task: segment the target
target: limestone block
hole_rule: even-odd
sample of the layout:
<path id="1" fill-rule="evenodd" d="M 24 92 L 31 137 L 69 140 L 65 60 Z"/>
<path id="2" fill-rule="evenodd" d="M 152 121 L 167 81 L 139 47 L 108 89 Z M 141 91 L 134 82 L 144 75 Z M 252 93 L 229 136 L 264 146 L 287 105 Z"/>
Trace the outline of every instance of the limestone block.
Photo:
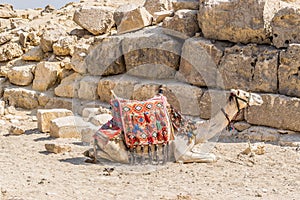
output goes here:
<path id="1" fill-rule="evenodd" d="M 74 12 L 73 20 L 78 24 L 78 25 L 87 30 L 91 33 L 95 35 L 103 34 L 109 32 L 115 23 L 114 19 L 113 18 L 114 8 L 110 7 L 96 6 L 85 6 Z"/>
<path id="2" fill-rule="evenodd" d="M 58 97 L 51 97 L 53 98 L 49 98 L 49 99 L 44 107 L 46 109 L 51 109 L 62 108 L 71 110 L 75 109 L 77 105 L 76 104 L 75 100 L 74 99 Z"/>
<path id="3" fill-rule="evenodd" d="M 40 46 L 44 52 L 49 52 L 53 51 L 53 47 L 52 47 L 54 43 L 58 41 L 60 37 L 65 36 L 66 36 L 66 32 L 63 28 L 55 27 L 54 29 L 50 29 L 45 31 L 41 37 L 40 44 Z"/>
<path id="4" fill-rule="evenodd" d="M 226 40 L 237 43 L 270 43 L 269 39 L 264 26 L 264 17 L 265 1 L 250 0 L 246 1 L 242 1 L 234 0 L 236 1 L 213 0 L 208 0 L 201 3 L 199 8 L 198 19 L 199 26 L 203 33 L 205 38 L 220 40 Z"/>
<path id="5" fill-rule="evenodd" d="M 286 95 L 300 97 L 300 44 L 291 44 L 286 50 L 282 50 L 280 54 L 280 64 L 278 69 L 279 85 L 279 92 Z"/>
<path id="6" fill-rule="evenodd" d="M 21 88 L 7 88 L 4 90 L 4 94 L 3 97 L 5 101 L 9 102 L 9 105 L 17 107 L 19 107 L 27 109 L 33 109 L 38 107 L 38 94 L 36 91 L 32 91 L 27 89 Z"/>
<path id="7" fill-rule="evenodd" d="M 102 40 L 102 42 L 92 50 L 86 58 L 85 61 L 87 68 L 88 72 L 92 75 L 102 75 L 106 76 L 111 75 L 115 75 L 120 74 L 125 72 L 125 67 L 124 60 L 122 52 L 122 37 L 116 36 L 111 36 L 113 37 L 108 37 Z"/>
<path id="8" fill-rule="evenodd" d="M 86 76 L 80 80 L 78 92 L 78 97 L 81 99 L 91 100 L 95 100 L 98 99 L 97 89 L 99 80 L 100 80 L 100 77 L 96 76 Z"/>
<path id="9" fill-rule="evenodd" d="M 187 36 L 190 37 L 194 36 L 195 34 L 196 33 L 200 31 L 198 24 L 197 17 L 197 11 L 195 10 L 188 10 L 184 9 L 186 10 L 180 10 L 176 12 L 175 11 L 174 17 L 167 17 L 163 22 L 162 27 L 176 31 L 182 33 Z"/>
<path id="10" fill-rule="evenodd" d="M 40 46 L 35 46 L 37 47 L 34 47 L 28 51 L 24 54 L 23 53 L 22 59 L 26 61 L 41 61 L 44 57 L 44 53 L 41 48 Z"/>
<path id="11" fill-rule="evenodd" d="M 77 40 L 75 36 L 70 36 L 66 37 L 60 37 L 57 42 L 56 41 L 53 45 L 53 51 L 55 55 L 64 56 L 72 55 L 74 51 L 74 47 L 76 44 Z"/>
<path id="12" fill-rule="evenodd" d="M 88 108 L 85 108 L 82 110 L 82 114 L 81 114 L 83 118 L 89 119 L 90 117 L 100 114 L 100 112 L 99 108 L 92 108 L 86 107 Z"/>
<path id="13" fill-rule="evenodd" d="M 276 93 L 277 89 L 277 73 L 278 51 L 274 48 L 265 46 L 261 46 L 249 44 L 245 46 L 240 45 L 236 45 L 225 49 L 224 55 L 219 65 L 219 71 L 221 75 L 221 80 L 223 84 L 226 89 L 237 88 L 249 91 L 266 92 L 272 92 Z"/>
<path id="14" fill-rule="evenodd" d="M 234 123 L 234 128 L 238 131 L 243 131 L 251 127 L 252 126 L 248 123 L 243 121 L 242 122 L 238 122 Z"/>
<path id="15" fill-rule="evenodd" d="M 180 65 L 178 73 L 176 75 L 177 79 L 190 83 L 197 86 L 204 86 L 215 87 L 217 84 L 217 71 L 218 65 L 223 55 L 223 52 L 226 46 L 226 43 L 218 42 L 214 44 L 209 40 L 199 37 L 201 38 L 191 38 L 185 41 L 182 50 Z"/>
<path id="16" fill-rule="evenodd" d="M 75 73 L 72 74 L 68 76 L 61 81 L 60 85 L 59 85 L 54 89 L 55 95 L 59 96 L 60 97 L 67 97 L 71 98 L 76 97 L 78 96 L 77 92 L 79 88 L 80 80 L 82 77 L 80 74 L 75 72 Z"/>
<path id="17" fill-rule="evenodd" d="M 272 30 L 273 45 L 277 47 L 278 48 L 284 47 L 288 47 L 289 44 L 296 43 L 300 43 L 300 33 L 299 35 L 300 29 L 300 4 L 296 5 L 291 4 L 289 7 L 284 7 L 280 9 L 275 13 L 273 19 L 272 17 L 270 25 Z"/>
<path id="18" fill-rule="evenodd" d="M 143 7 L 137 7 L 137 8 L 133 10 L 129 10 L 129 11 L 124 13 L 123 17 L 119 25 L 117 26 L 117 30 L 118 34 L 121 34 L 138 30 L 150 25 L 151 25 L 152 21 L 152 15 Z"/>
<path id="19" fill-rule="evenodd" d="M 99 126 L 95 126 L 91 125 L 89 127 L 85 128 L 82 129 L 81 134 L 81 141 L 88 144 L 92 144 L 94 140 L 93 136 L 94 136 L 95 133 L 99 130 Z"/>
<path id="20" fill-rule="evenodd" d="M 1 33 L 0 36 L 0 45 L 2 45 L 8 42 L 12 39 L 12 35 L 10 34 L 5 33 Z"/>
<path id="21" fill-rule="evenodd" d="M 86 73 L 87 69 L 87 65 L 85 63 L 85 59 L 89 53 L 89 51 L 90 45 L 86 44 L 84 44 L 80 43 L 80 44 L 75 45 L 73 54 L 71 60 L 71 66 L 74 71 L 82 74 Z"/>
<path id="22" fill-rule="evenodd" d="M 0 4 L 0 18 L 12 18 L 17 17 L 17 15 L 15 11 L 13 10 L 13 6 L 9 4 Z"/>
<path id="23" fill-rule="evenodd" d="M 56 138 L 81 138 L 81 129 L 89 127 L 89 126 L 90 123 L 84 121 L 81 117 L 72 116 L 68 116 L 66 117 L 62 117 L 51 120 L 50 125 L 50 136 Z"/>
<path id="24" fill-rule="evenodd" d="M 101 79 L 98 84 L 97 92 L 101 101 L 105 102 L 109 102 L 113 97 L 111 91 L 112 89 L 118 97 L 120 97 L 129 99 L 133 96 L 134 87 L 138 82 L 138 80 L 134 78 L 125 76 L 123 76 L 117 75 L 119 76 L 114 76 Z"/>
<path id="25" fill-rule="evenodd" d="M 49 132 L 50 130 L 50 121 L 57 118 L 69 116 L 73 116 L 73 112 L 71 110 L 63 109 L 38 109 L 37 112 L 38 127 L 39 131 L 44 132 Z"/>
<path id="26" fill-rule="evenodd" d="M 35 77 L 33 81 L 32 89 L 40 91 L 45 91 L 51 87 L 56 83 L 58 75 L 58 73 L 60 69 L 60 63 L 58 62 L 39 62 L 41 63 L 37 64 L 35 71 Z"/>
<path id="27" fill-rule="evenodd" d="M 169 79 L 174 78 L 175 74 L 179 67 L 180 56 L 181 54 L 182 42 L 170 36 L 166 35 L 162 33 L 160 28 L 152 27 L 148 29 L 144 29 L 133 34 L 129 34 L 123 39 L 122 44 L 122 48 L 125 60 L 126 68 L 128 74 L 140 77 L 152 79 Z"/>
<path id="28" fill-rule="evenodd" d="M 157 94 L 159 86 L 162 85 L 164 86 L 164 94 L 167 98 L 168 102 L 176 109 L 185 115 L 199 116 L 200 112 L 200 98 L 203 93 L 201 89 L 197 87 L 186 84 L 174 82 L 158 82 L 148 83 L 144 83 L 136 84 L 134 88 L 133 99 L 141 100 L 145 100 L 151 98 Z"/>
<path id="29" fill-rule="evenodd" d="M 6 43 L 0 46 L 0 62 L 3 61 L 8 61 L 14 59 L 12 58 L 20 57 L 23 53 L 22 49 L 20 45 L 14 42 L 8 42 L 10 43 Z"/>
<path id="30" fill-rule="evenodd" d="M 104 124 L 110 120 L 112 119 L 112 115 L 108 114 L 100 114 L 98 115 L 92 116 L 89 120 L 91 123 L 97 126 L 100 126 Z"/>
<path id="31" fill-rule="evenodd" d="M 300 134 L 298 133 L 290 133 L 292 134 L 288 134 L 280 135 L 279 141 L 279 145 L 285 146 L 298 147 L 300 146 Z"/>
<path id="32" fill-rule="evenodd" d="M 10 20 L 11 19 L 6 19 L 0 18 L 0 31 L 10 30 L 12 28 L 12 24 Z"/>
<path id="33" fill-rule="evenodd" d="M 174 10 L 175 11 L 185 9 L 195 10 L 199 10 L 199 0 L 171 0 L 172 6 L 172 7 Z"/>
<path id="34" fill-rule="evenodd" d="M 153 23 L 156 24 L 157 24 L 163 21 L 166 17 L 170 17 L 174 14 L 173 11 L 160 11 L 158 12 L 154 12 L 153 17 Z"/>
<path id="35" fill-rule="evenodd" d="M 122 19 L 127 12 L 134 10 L 139 6 L 135 4 L 126 4 L 124 5 L 120 5 L 114 12 L 114 20 L 117 26 L 119 26 L 122 20 Z"/>
<path id="36" fill-rule="evenodd" d="M 226 91 L 221 91 L 210 89 L 209 90 L 205 90 L 203 91 L 203 95 L 201 96 L 199 105 L 200 109 L 200 118 L 205 119 L 209 119 L 214 116 L 219 112 L 220 112 L 221 108 L 225 106 L 227 102 L 228 99 L 227 96 L 228 95 Z"/>
<path id="37" fill-rule="evenodd" d="M 3 95 L 4 89 L 4 85 L 7 80 L 7 78 L 1 78 L 0 76 L 0 99 Z"/>
<path id="38" fill-rule="evenodd" d="M 45 144 L 45 149 L 49 152 L 57 154 L 60 153 L 70 152 L 71 150 L 71 146 L 67 145 L 56 144 L 52 143 L 49 143 Z"/>
<path id="39" fill-rule="evenodd" d="M 168 102 L 171 104 L 183 114 L 185 115 L 198 116 L 200 115 L 200 97 L 201 97 L 203 93 L 201 89 L 197 87 L 186 84 L 178 83 L 175 83 L 171 84 L 167 84 L 167 90 L 166 95 L 168 99 Z"/>
<path id="40" fill-rule="evenodd" d="M 26 86 L 31 84 L 33 80 L 33 77 L 32 70 L 34 66 L 35 65 L 29 65 L 25 66 L 20 66 L 11 68 L 10 72 L 8 73 L 8 77 L 10 82 L 16 85 L 22 86 Z"/>
<path id="41" fill-rule="evenodd" d="M 253 124 L 272 127 L 280 129 L 283 129 L 295 131 L 300 131 L 300 108 L 299 110 L 300 103 L 300 99 L 296 98 L 292 98 L 281 95 L 269 94 L 261 94 L 264 102 L 262 106 L 255 106 L 248 108 L 245 116 L 248 123 Z"/>
<path id="42" fill-rule="evenodd" d="M 5 101 L 0 100 L 0 116 L 4 115 L 5 111 Z"/>
<path id="43" fill-rule="evenodd" d="M 152 15 L 156 12 L 164 11 L 168 10 L 172 10 L 172 5 L 171 0 L 146 0 L 144 4 L 145 9 Z"/>

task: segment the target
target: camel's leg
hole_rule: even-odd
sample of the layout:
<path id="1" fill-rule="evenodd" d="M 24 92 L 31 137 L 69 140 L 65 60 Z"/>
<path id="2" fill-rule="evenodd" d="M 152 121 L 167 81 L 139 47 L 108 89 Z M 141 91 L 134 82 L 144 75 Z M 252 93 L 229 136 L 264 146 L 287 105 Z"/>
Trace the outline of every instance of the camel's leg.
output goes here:
<path id="1" fill-rule="evenodd" d="M 178 160 L 177 158 L 177 162 L 190 163 L 194 162 L 201 163 L 211 163 L 216 161 L 217 159 L 215 155 L 211 153 L 198 153 L 190 151 L 187 151 L 186 153 L 182 155 Z"/>

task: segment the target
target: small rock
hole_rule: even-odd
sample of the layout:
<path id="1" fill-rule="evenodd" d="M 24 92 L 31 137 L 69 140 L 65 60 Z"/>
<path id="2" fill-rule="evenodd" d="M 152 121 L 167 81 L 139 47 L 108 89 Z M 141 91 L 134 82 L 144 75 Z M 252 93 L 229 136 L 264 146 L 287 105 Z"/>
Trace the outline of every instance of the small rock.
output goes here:
<path id="1" fill-rule="evenodd" d="M 90 122 L 97 126 L 103 125 L 105 123 L 112 119 L 112 115 L 108 114 L 99 114 L 101 115 L 96 115 L 91 117 Z"/>
<path id="2" fill-rule="evenodd" d="M 67 145 L 50 144 L 49 144 L 45 144 L 45 147 L 47 151 L 53 153 L 57 154 L 60 153 L 69 152 L 71 151 L 71 147 Z"/>
<path id="3" fill-rule="evenodd" d="M 23 128 L 13 125 L 12 125 L 9 132 L 10 135 L 20 135 L 25 133 L 25 130 Z"/>
<path id="4" fill-rule="evenodd" d="M 42 50 L 40 46 L 36 46 L 38 47 L 35 47 L 31 49 L 22 56 L 22 59 L 26 61 L 40 61 L 42 60 L 44 56 L 44 52 Z"/>

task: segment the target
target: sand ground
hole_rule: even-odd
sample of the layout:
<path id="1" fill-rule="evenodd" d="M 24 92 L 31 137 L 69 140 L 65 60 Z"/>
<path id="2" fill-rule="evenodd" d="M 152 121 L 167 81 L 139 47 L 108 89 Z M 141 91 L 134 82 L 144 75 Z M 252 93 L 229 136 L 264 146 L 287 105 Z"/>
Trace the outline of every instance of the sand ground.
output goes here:
<path id="1" fill-rule="evenodd" d="M 213 149 L 214 153 L 221 158 L 215 163 L 207 164 L 193 163 L 189 164 L 169 163 L 163 166 L 145 166 L 139 165 L 135 166 L 119 165 L 111 163 L 90 164 L 84 162 L 86 158 L 81 154 L 90 147 L 84 146 L 79 140 L 71 139 L 51 139 L 48 134 L 38 132 L 36 118 L 34 112 L 16 110 L 11 113 L 0 118 L 0 178 L 1 200 L 10 200 L 51 199 L 82 199 L 86 200 L 95 199 L 300 199 L 300 152 L 294 147 L 283 147 L 272 144 L 265 144 L 266 154 L 252 156 L 244 155 L 238 158 L 237 155 L 247 147 L 248 143 L 226 143 L 218 142 Z M 44 144 L 53 142 L 71 145 L 72 151 L 60 154 L 47 153 Z M 26 130 L 25 134 L 17 136 L 8 135 L 11 124 L 20 126 Z M 102 170 L 108 167 L 116 168 L 110 175 Z"/>

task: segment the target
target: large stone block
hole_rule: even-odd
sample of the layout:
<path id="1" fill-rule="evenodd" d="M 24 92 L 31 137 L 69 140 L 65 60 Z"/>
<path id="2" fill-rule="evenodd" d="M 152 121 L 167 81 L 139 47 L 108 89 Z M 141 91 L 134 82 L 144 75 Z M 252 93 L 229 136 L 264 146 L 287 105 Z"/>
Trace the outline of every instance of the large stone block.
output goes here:
<path id="1" fill-rule="evenodd" d="M 276 12 L 271 20 L 270 24 L 272 32 L 272 36 L 273 40 L 272 41 L 274 46 L 278 47 L 276 48 L 286 47 L 290 44 L 295 43 L 300 43 L 300 33 L 299 35 L 300 29 L 300 4 L 294 4 L 290 3 L 289 7 L 284 7 L 280 9 Z"/>
<path id="2" fill-rule="evenodd" d="M 9 4 L 0 4 L 0 18 L 10 18 L 17 17 L 17 15 L 16 11 L 13 10 L 13 6 Z"/>
<path id="3" fill-rule="evenodd" d="M 219 84 L 227 89 L 236 88 L 260 92 L 277 92 L 277 76 L 278 54 L 278 50 L 267 46 L 249 45 L 245 46 L 236 45 L 232 47 L 225 49 L 224 55 L 219 65 L 219 71 L 221 75 L 221 80 L 219 80 Z"/>
<path id="4" fill-rule="evenodd" d="M 90 44 L 84 44 L 78 43 L 80 44 L 75 45 L 73 55 L 72 53 L 71 64 L 71 68 L 76 72 L 83 74 L 85 74 L 87 70 L 87 66 L 84 61 L 85 61 L 85 59 L 89 53 Z"/>
<path id="5" fill-rule="evenodd" d="M 103 34 L 107 32 L 112 28 L 115 23 L 114 19 L 113 18 L 114 8 L 109 7 L 97 6 L 85 6 L 74 12 L 73 20 L 78 24 L 78 25 L 87 30 L 91 33 L 95 35 Z"/>
<path id="6" fill-rule="evenodd" d="M 172 6 L 172 7 L 175 11 L 184 9 L 197 10 L 199 9 L 199 0 L 171 0 Z"/>
<path id="7" fill-rule="evenodd" d="M 34 66 L 35 65 L 29 65 L 25 66 L 20 66 L 11 68 L 10 72 L 8 73 L 8 77 L 10 82 L 16 85 L 22 86 L 26 86 L 31 84 L 33 80 L 33 75 L 32 70 Z"/>
<path id="8" fill-rule="evenodd" d="M 81 133 L 82 129 L 86 128 L 90 126 L 90 123 L 85 121 L 80 117 L 72 116 L 65 116 L 67 117 L 62 117 L 51 120 L 50 125 L 50 136 L 56 138 L 80 138 L 81 140 Z"/>
<path id="9" fill-rule="evenodd" d="M 132 97 L 135 85 L 140 82 L 136 78 L 125 76 L 118 75 L 118 76 L 109 77 L 101 79 L 98 84 L 97 92 L 101 101 L 105 102 L 109 102 L 113 97 L 111 90 L 113 90 L 115 94 L 119 97 L 129 99 L 133 98 Z"/>
<path id="10" fill-rule="evenodd" d="M 169 17 L 165 18 L 163 22 L 162 27 L 176 31 L 181 33 L 189 37 L 196 35 L 194 34 L 200 31 L 198 24 L 197 17 L 197 11 L 195 10 L 189 10 L 185 9 L 183 10 L 179 10 L 176 12 L 175 13 L 173 17 Z"/>
<path id="11" fill-rule="evenodd" d="M 75 72 L 75 73 L 72 74 L 68 76 L 61 81 L 60 85 L 59 85 L 54 89 L 55 95 L 56 95 L 60 97 L 67 97 L 69 98 L 78 97 L 78 92 L 80 80 L 82 77 L 81 75 Z"/>
<path id="12" fill-rule="evenodd" d="M 152 15 L 154 15 L 155 12 L 166 11 L 171 10 L 172 8 L 172 4 L 171 0 L 146 0 L 144 4 L 145 9 Z"/>
<path id="13" fill-rule="evenodd" d="M 245 116 L 248 123 L 253 124 L 267 126 L 276 128 L 281 129 L 285 129 L 295 131 L 300 131 L 300 108 L 299 110 L 300 103 L 300 99 L 296 98 L 291 98 L 281 95 L 265 94 L 261 94 L 264 102 L 262 106 L 257 107 L 255 106 L 248 108 Z"/>
<path id="14" fill-rule="evenodd" d="M 98 99 L 97 89 L 100 78 L 101 77 L 95 76 L 86 76 L 80 80 L 78 92 L 78 97 L 81 99 L 91 100 L 95 100 Z"/>
<path id="15" fill-rule="evenodd" d="M 191 38 L 186 40 L 183 46 L 182 51 L 180 65 L 178 73 L 176 75 L 177 79 L 190 83 L 197 86 L 202 86 L 215 87 L 217 84 L 217 71 L 218 65 L 223 55 L 223 51 L 228 44 L 226 43 L 218 42 L 213 44 L 211 41 L 204 38 Z"/>
<path id="16" fill-rule="evenodd" d="M 36 66 L 35 73 L 35 77 L 33 81 L 32 89 L 40 91 L 45 91 L 51 87 L 56 83 L 58 75 L 60 68 L 60 63 L 58 62 L 41 62 Z"/>
<path id="17" fill-rule="evenodd" d="M 6 43 L 0 46 L 0 62 L 3 61 L 8 61 L 14 59 L 12 58 L 20 57 L 23 53 L 21 46 L 17 43 L 13 42 L 8 42 L 10 43 Z"/>
<path id="18" fill-rule="evenodd" d="M 53 44 L 52 48 L 55 55 L 63 56 L 72 55 L 74 51 L 74 47 L 76 44 L 77 40 L 75 36 L 69 36 L 67 37 L 60 37 L 57 42 Z"/>
<path id="19" fill-rule="evenodd" d="M 279 83 L 279 92 L 282 94 L 300 97 L 300 44 L 292 44 L 285 50 L 281 51 L 280 56 L 280 63 L 278 71 Z"/>
<path id="20" fill-rule="evenodd" d="M 85 63 L 87 67 L 88 71 L 91 75 L 103 75 L 105 76 L 110 75 L 114 75 L 122 73 L 124 73 L 126 69 L 125 68 L 124 60 L 122 50 L 122 37 L 116 36 L 115 38 L 114 36 L 103 39 L 103 40 L 100 44 L 93 49 L 85 59 Z"/>
<path id="21" fill-rule="evenodd" d="M 50 124 L 51 120 L 62 117 L 71 116 L 73 116 L 73 112 L 71 110 L 63 109 L 38 109 L 37 112 L 38 127 L 39 131 L 44 132 L 49 132 L 50 130 Z"/>
<path id="22" fill-rule="evenodd" d="M 125 60 L 126 67 L 127 73 L 131 75 L 153 79 L 153 78 L 160 79 L 170 78 L 174 78 L 176 71 L 179 67 L 180 55 L 181 55 L 182 41 L 177 40 L 173 37 L 163 34 L 161 29 L 157 28 L 148 28 L 135 33 L 126 35 L 122 42 L 122 47 Z"/>
<path id="23" fill-rule="evenodd" d="M 38 107 L 38 94 L 37 92 L 22 88 L 7 88 L 4 90 L 4 94 L 3 96 L 4 100 L 8 102 L 11 106 L 19 107 L 27 109 L 33 109 Z"/>
<path id="24" fill-rule="evenodd" d="M 199 26 L 203 33 L 204 37 L 212 39 L 221 40 L 226 40 L 237 43 L 270 43 L 269 39 L 264 26 L 264 11 L 265 1 L 250 0 L 246 1 L 236 0 L 231 1 L 217 0 L 206 0 L 201 3 L 199 9 L 198 18 Z"/>
<path id="25" fill-rule="evenodd" d="M 176 109 L 185 115 L 199 116 L 200 112 L 200 98 L 202 95 L 202 91 L 200 88 L 186 84 L 182 83 L 174 82 L 164 82 L 166 81 L 161 82 L 143 82 L 139 84 L 136 84 L 134 88 L 133 99 L 142 100 L 146 100 L 155 96 L 158 92 L 160 85 L 163 85 L 164 90 L 164 94 L 167 98 L 168 102 Z"/>
<path id="26" fill-rule="evenodd" d="M 46 30 L 41 37 L 40 44 L 41 49 L 45 52 L 49 52 L 53 51 L 53 44 L 58 41 L 60 37 L 65 36 L 67 35 L 65 30 L 63 28 L 55 27 L 52 29 Z"/>
<path id="27" fill-rule="evenodd" d="M 123 13 L 123 17 L 120 22 L 118 26 L 117 25 L 117 30 L 118 34 L 121 34 L 138 30 L 150 25 L 151 25 L 152 21 L 152 15 L 143 7 L 138 7 L 136 8 Z"/>

